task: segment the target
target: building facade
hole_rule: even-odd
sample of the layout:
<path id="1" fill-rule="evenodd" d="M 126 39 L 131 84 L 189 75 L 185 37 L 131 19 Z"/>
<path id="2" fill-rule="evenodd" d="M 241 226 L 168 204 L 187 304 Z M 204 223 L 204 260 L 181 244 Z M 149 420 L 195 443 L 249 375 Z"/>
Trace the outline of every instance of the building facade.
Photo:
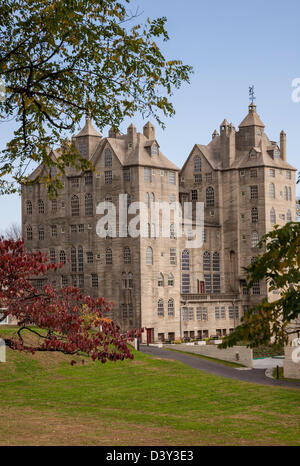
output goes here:
<path id="1" fill-rule="evenodd" d="M 123 330 L 145 327 L 143 339 L 151 341 L 173 340 L 184 337 L 201 338 L 226 335 L 234 329 L 247 309 L 269 294 L 265 282 L 257 283 L 249 293 L 246 286 L 245 268 L 259 252 L 257 245 L 260 237 L 274 227 L 296 219 L 295 186 L 295 169 L 286 162 L 286 134 L 281 131 L 279 144 L 268 139 L 253 102 L 238 130 L 224 119 L 219 132 L 215 131 L 208 145 L 195 144 L 181 170 L 164 156 L 155 137 L 155 128 L 150 122 L 145 125 L 142 133 L 138 133 L 133 123 L 128 127 L 127 134 L 121 135 L 110 129 L 108 137 L 102 137 L 93 127 L 89 118 L 80 133 L 72 137 L 71 143 L 93 164 L 95 171 L 82 173 L 69 168 L 63 180 L 63 187 L 58 198 L 50 199 L 43 185 L 22 186 L 22 224 L 25 247 L 29 250 L 41 250 L 49 255 L 51 261 L 64 264 L 58 272 L 50 274 L 46 279 L 55 287 L 75 285 L 87 295 L 103 296 L 114 304 L 110 315 Z M 171 223 L 169 237 L 161 237 L 161 216 L 159 225 L 153 220 L 153 203 L 175 205 L 177 201 L 182 205 L 188 201 L 195 207 L 198 201 L 204 204 L 203 246 L 189 248 L 189 238 L 176 235 L 176 223 Z M 144 202 L 149 219 L 139 227 L 147 234 L 132 236 L 124 232 L 122 215 L 119 210 L 120 202 L 126 203 L 128 223 L 133 222 L 136 215 L 134 202 Z M 108 231 L 105 238 L 99 236 L 100 202 L 113 203 L 116 208 L 116 231 Z M 45 283 L 45 279 L 37 279 L 35 285 L 40 288 Z M 47 170 L 41 165 L 31 176 Z M 58 159 L 61 152 L 53 150 L 51 156 Z M 53 169 L 49 176 L 57 176 Z M 120 200 L 119 194 L 127 195 Z"/>

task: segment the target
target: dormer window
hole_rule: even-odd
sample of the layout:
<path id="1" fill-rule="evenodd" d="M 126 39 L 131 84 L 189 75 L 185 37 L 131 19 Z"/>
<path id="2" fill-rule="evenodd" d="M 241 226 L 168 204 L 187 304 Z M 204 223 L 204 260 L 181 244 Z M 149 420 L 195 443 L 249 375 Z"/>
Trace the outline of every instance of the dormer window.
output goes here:
<path id="1" fill-rule="evenodd" d="M 273 152 L 273 159 L 277 159 L 280 158 L 280 151 L 277 149 L 276 148 Z"/>
<path id="2" fill-rule="evenodd" d="M 154 143 L 151 147 L 151 155 L 158 155 L 158 146 L 155 144 Z"/>
<path id="3" fill-rule="evenodd" d="M 256 159 L 257 158 L 257 154 L 256 150 L 252 149 L 250 152 L 250 158 L 252 159 Z"/>

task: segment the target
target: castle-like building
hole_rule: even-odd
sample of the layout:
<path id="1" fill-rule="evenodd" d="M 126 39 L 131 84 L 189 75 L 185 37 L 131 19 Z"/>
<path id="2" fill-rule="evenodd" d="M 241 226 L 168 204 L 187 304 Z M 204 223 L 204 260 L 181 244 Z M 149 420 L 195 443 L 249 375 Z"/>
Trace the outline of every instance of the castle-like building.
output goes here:
<path id="1" fill-rule="evenodd" d="M 144 126 L 142 135 L 132 123 L 124 135 L 117 134 L 111 129 L 107 137 L 102 137 L 93 127 L 89 118 L 82 130 L 71 141 L 83 156 L 92 162 L 95 171 L 79 172 L 69 167 L 63 179 L 63 187 L 58 198 L 50 200 L 44 185 L 22 186 L 22 224 L 25 247 L 30 250 L 40 250 L 48 254 L 52 262 L 65 264 L 58 272 L 50 274 L 48 280 L 55 287 L 75 285 L 86 294 L 93 296 L 103 296 L 114 304 L 111 316 L 124 330 L 145 327 L 143 339 L 151 342 L 177 339 L 181 337 L 201 338 L 226 335 L 234 329 L 247 309 L 267 295 L 272 299 L 274 292 L 269 293 L 265 282 L 256 283 L 249 293 L 247 288 L 245 268 L 259 252 L 257 245 L 260 237 L 274 227 L 296 219 L 295 168 L 286 162 L 286 135 L 282 130 L 279 144 L 268 139 L 264 125 L 256 111 L 256 106 L 251 102 L 248 113 L 237 129 L 224 119 L 219 132 L 214 131 L 208 145 L 195 144 L 181 170 L 162 153 L 155 137 L 155 127 L 149 122 Z M 169 237 L 163 237 L 152 222 L 150 213 L 153 202 L 183 203 L 187 201 L 204 203 L 203 247 L 189 248 L 187 238 L 176 235 L 176 229 L 172 223 Z M 127 206 L 136 201 L 144 202 L 149 210 L 148 235 L 135 237 L 117 234 L 101 238 L 96 231 L 99 216 L 95 207 L 105 199 L 118 206 L 120 194 L 127 194 Z M 31 176 L 46 172 L 45 166 L 40 166 Z M 59 158 L 61 152 L 53 150 L 50 157 Z M 38 279 L 35 286 L 40 287 L 44 284 L 43 279 Z M 117 231 L 120 222 L 117 206 Z M 52 169 L 50 176 L 57 176 Z"/>

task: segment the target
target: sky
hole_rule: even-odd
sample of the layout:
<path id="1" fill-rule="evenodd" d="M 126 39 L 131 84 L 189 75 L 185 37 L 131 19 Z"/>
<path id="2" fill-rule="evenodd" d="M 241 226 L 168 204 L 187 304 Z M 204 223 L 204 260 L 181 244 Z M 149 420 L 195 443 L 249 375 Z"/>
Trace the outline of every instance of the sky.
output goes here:
<path id="1" fill-rule="evenodd" d="M 231 122 L 237 127 L 247 113 L 249 104 L 248 89 L 250 85 L 255 85 L 257 111 L 266 127 L 265 131 L 271 140 L 279 141 L 280 130 L 284 129 L 287 134 L 287 161 L 300 170 L 300 102 L 292 101 L 292 81 L 300 77 L 300 32 L 299 28 L 300 6 L 299 0 L 253 0 L 249 3 L 235 0 L 185 0 L 133 0 L 132 11 L 138 6 L 141 12 L 140 22 L 144 22 L 147 17 L 154 18 L 164 16 L 169 20 L 166 25 L 171 40 L 162 44 L 162 51 L 170 59 L 180 59 L 186 64 L 193 65 L 194 71 L 190 83 L 175 91 L 172 101 L 175 107 L 176 113 L 174 117 L 165 119 L 166 129 L 156 128 L 156 137 L 164 154 L 177 165 L 181 167 L 195 144 L 208 144 L 214 129 L 218 129 L 224 118 Z M 0 196 L 0 232 L 13 223 L 21 223 L 20 199 L 18 195 Z M 0 147 L 3 147 L 13 134 L 14 126 L 13 122 L 0 124 Z M 133 121 L 140 133 L 145 122 L 139 114 Z M 120 129 L 124 133 L 130 122 L 125 120 Z M 101 132 L 106 137 L 109 128 Z M 300 185 L 296 194 L 300 196 Z"/>

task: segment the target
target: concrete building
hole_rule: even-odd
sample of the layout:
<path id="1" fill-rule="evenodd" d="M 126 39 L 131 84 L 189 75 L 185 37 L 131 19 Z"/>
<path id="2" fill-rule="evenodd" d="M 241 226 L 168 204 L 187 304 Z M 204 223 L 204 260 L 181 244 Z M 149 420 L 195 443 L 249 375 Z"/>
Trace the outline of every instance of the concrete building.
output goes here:
<path id="1" fill-rule="evenodd" d="M 50 200 L 43 185 L 24 186 L 22 190 L 22 225 L 26 249 L 46 251 L 52 261 L 65 263 L 59 273 L 49 275 L 48 280 L 56 287 L 74 284 L 85 293 L 94 296 L 100 295 L 115 303 L 111 315 L 122 329 L 146 328 L 143 338 L 152 341 L 176 339 L 183 336 L 204 338 L 210 336 L 227 334 L 232 331 L 247 308 L 269 294 L 265 283 L 257 283 L 249 294 L 246 287 L 245 268 L 259 252 L 257 245 L 259 238 L 277 224 L 281 225 L 296 218 L 295 187 L 295 169 L 286 162 L 286 134 L 281 131 L 279 144 L 268 139 L 253 102 L 248 113 L 237 130 L 225 120 L 207 145 L 195 144 L 181 170 L 164 156 L 155 137 L 155 128 L 150 122 L 145 125 L 141 135 L 132 123 L 124 135 L 116 134 L 111 128 L 108 137 L 102 137 L 93 127 L 89 118 L 80 133 L 72 137 L 72 142 L 93 164 L 95 171 L 82 173 L 69 168 L 63 180 L 64 186 L 58 198 Z M 177 237 L 175 225 L 171 224 L 169 238 L 162 237 L 150 216 L 152 203 L 157 202 L 173 204 L 177 201 L 204 202 L 204 246 L 197 248 L 187 248 L 187 238 Z M 127 206 L 136 201 L 146 202 L 149 218 L 148 224 L 141 226 L 149 232 L 148 237 L 130 237 L 123 233 L 119 210 L 119 194 L 127 194 Z M 116 235 L 111 230 L 106 238 L 100 238 L 96 231 L 99 216 L 95 207 L 104 200 L 114 203 L 117 212 Z M 35 177 L 38 172 L 46 172 L 46 168 L 41 166 L 30 176 Z M 50 156 L 58 158 L 61 152 L 53 150 Z M 137 214 L 129 211 L 128 222 Z M 42 286 L 44 281 L 40 278 L 35 285 Z M 52 169 L 51 176 L 57 176 Z"/>

